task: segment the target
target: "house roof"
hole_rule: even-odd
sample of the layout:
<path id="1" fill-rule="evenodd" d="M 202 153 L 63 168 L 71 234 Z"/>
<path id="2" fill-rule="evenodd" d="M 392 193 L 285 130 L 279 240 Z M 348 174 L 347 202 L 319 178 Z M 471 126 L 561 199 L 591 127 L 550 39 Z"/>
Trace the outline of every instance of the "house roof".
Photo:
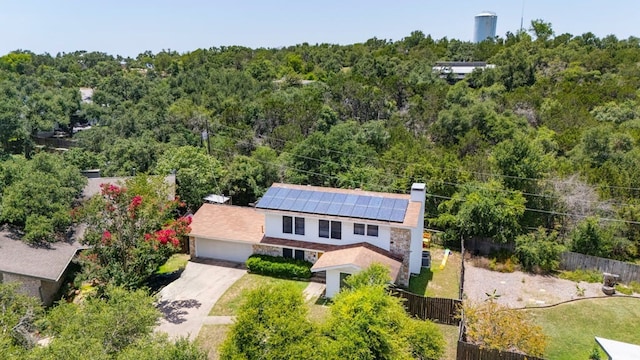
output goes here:
<path id="1" fill-rule="evenodd" d="M 97 178 L 89 178 L 86 186 L 84 187 L 82 195 L 83 197 L 88 199 L 97 194 L 101 194 L 101 184 L 111 184 L 115 185 L 122 186 L 126 180 L 133 177 L 99 177 Z M 169 197 L 172 201 L 175 197 L 175 188 L 176 182 L 175 175 L 171 174 L 165 177 L 165 181 L 168 186 L 169 184 Z"/>
<path id="2" fill-rule="evenodd" d="M 638 359 L 638 354 L 640 354 L 640 346 L 638 345 L 623 342 L 597 337 L 595 337 L 596 342 L 599 344 L 611 360 L 629 360 Z"/>
<path id="3" fill-rule="evenodd" d="M 49 243 L 49 247 L 34 247 L 29 245 L 14 237 L 10 232 L 4 230 L 0 232 L 0 272 L 26 276 L 53 281 L 58 281 L 61 277 L 78 250 L 84 248 L 76 240 L 72 243 L 64 242 Z"/>
<path id="4" fill-rule="evenodd" d="M 314 272 L 336 269 L 349 266 L 354 266 L 364 270 L 376 262 L 389 268 L 391 279 L 396 280 L 400 270 L 401 262 L 386 256 L 366 246 L 359 246 L 355 247 L 349 247 L 331 251 L 324 253 L 316 262 L 311 269 Z"/>
<path id="5" fill-rule="evenodd" d="M 190 236 L 210 239 L 232 241 L 258 243 L 263 238 L 264 232 L 264 214 L 257 212 L 254 208 L 229 205 L 213 204 L 203 204 L 200 208 L 194 215 L 192 219 Z"/>
<path id="6" fill-rule="evenodd" d="M 411 196 L 406 194 L 398 194 L 357 190 L 274 183 L 256 205 L 257 209 L 286 213 L 305 213 L 330 218 L 350 219 L 355 222 L 365 220 L 383 224 L 395 223 L 403 226 L 412 227 L 417 225 L 420 218 L 421 202 L 410 202 Z"/>
<path id="7" fill-rule="evenodd" d="M 398 254 L 395 254 L 371 244 L 370 243 L 362 242 L 350 244 L 339 245 L 327 244 L 305 241 L 292 240 L 265 236 L 260 242 L 260 244 L 301 249 L 311 250 L 325 253 L 328 252 L 348 248 L 363 247 L 387 257 L 398 261 L 402 261 L 402 256 Z"/>

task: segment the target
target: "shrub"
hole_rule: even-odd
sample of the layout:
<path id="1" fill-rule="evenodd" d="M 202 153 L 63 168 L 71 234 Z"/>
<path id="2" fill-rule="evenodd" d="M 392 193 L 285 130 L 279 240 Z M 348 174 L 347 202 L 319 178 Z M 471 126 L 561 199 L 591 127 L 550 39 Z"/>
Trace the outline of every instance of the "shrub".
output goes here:
<path id="1" fill-rule="evenodd" d="M 558 274 L 559 278 L 573 281 L 577 282 L 584 281 L 590 283 L 599 283 L 603 281 L 603 277 L 602 273 L 596 270 L 586 270 L 579 269 L 572 271 L 563 271 Z"/>
<path id="2" fill-rule="evenodd" d="M 256 255 L 251 256 L 246 262 L 246 265 L 249 271 L 253 273 L 277 277 L 284 278 L 293 278 L 306 279 L 310 278 L 312 274 L 310 269 L 312 265 L 311 263 L 307 261 L 266 255 Z"/>
<path id="3" fill-rule="evenodd" d="M 557 232 L 552 232 L 548 234 L 542 228 L 536 232 L 516 237 L 515 255 L 524 269 L 528 271 L 539 272 L 552 272 L 559 268 L 561 254 L 565 249 L 563 245 L 559 243 Z"/>
<path id="4" fill-rule="evenodd" d="M 615 287 L 616 292 L 618 292 L 625 295 L 632 295 L 633 293 L 633 289 L 627 286 L 620 284 L 616 284 Z"/>

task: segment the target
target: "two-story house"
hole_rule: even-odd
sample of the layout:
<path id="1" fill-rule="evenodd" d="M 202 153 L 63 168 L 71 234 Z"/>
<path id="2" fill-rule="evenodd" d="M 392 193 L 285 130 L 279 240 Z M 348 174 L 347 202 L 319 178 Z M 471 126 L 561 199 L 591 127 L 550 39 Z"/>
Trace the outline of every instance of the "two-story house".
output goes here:
<path id="1" fill-rule="evenodd" d="M 342 279 L 349 274 L 355 273 L 374 263 L 380 263 L 388 267 L 394 281 L 401 285 L 408 285 L 410 273 L 420 273 L 422 254 L 423 220 L 425 197 L 425 184 L 413 184 L 410 195 L 396 194 L 276 183 L 272 185 L 256 205 L 255 209 L 220 205 L 205 204 L 194 216 L 190 235 L 192 256 L 242 261 L 254 253 L 303 259 L 313 263 L 312 272 L 326 272 L 327 296 L 331 297 L 339 291 Z"/>

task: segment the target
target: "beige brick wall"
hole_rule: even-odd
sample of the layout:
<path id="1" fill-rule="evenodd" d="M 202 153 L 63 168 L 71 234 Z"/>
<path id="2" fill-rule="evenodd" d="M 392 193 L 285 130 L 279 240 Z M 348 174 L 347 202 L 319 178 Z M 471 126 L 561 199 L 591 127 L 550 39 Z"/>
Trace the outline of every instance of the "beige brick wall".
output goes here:
<path id="1" fill-rule="evenodd" d="M 398 276 L 397 283 L 402 286 L 409 286 L 410 272 L 409 263 L 410 259 L 411 229 L 391 228 L 390 245 L 390 252 L 402 256 L 403 260 Z"/>

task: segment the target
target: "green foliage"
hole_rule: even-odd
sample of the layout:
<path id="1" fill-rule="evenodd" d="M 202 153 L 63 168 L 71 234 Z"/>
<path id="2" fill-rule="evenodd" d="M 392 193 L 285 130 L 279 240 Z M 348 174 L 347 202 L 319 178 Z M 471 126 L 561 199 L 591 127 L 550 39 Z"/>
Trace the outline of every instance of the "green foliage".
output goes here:
<path id="1" fill-rule="evenodd" d="M 21 351 L 29 349 L 35 345 L 30 333 L 35 330 L 36 321 L 41 317 L 43 310 L 37 299 L 22 294 L 18 292 L 19 283 L 0 283 L 0 354 L 19 354 Z"/>
<path id="2" fill-rule="evenodd" d="M 462 237 L 480 237 L 491 238 L 495 241 L 501 243 L 512 242 L 520 232 L 519 220 L 524 212 L 524 199 L 519 192 L 506 192 L 500 183 L 494 181 L 486 183 L 468 183 L 462 186 L 460 190 L 453 195 L 452 199 L 442 202 L 438 209 L 441 213 L 437 218 L 431 219 L 432 223 L 444 229 L 447 237 L 455 239 Z"/>
<path id="3" fill-rule="evenodd" d="M 168 187 L 161 177 L 150 177 L 140 175 L 126 181 L 124 185 L 103 184 L 101 194 L 93 197 L 77 210 L 77 215 L 87 226 L 83 242 L 92 246 L 81 254 L 80 261 L 83 266 L 82 278 L 86 280 L 97 280 L 101 285 L 112 284 L 133 288 L 138 287 L 163 264 L 174 253 L 179 249 L 182 237 L 189 232 L 188 221 L 184 218 L 172 220 L 174 210 L 180 205 L 178 201 L 168 200 Z"/>
<path id="4" fill-rule="evenodd" d="M 25 240 L 30 242 L 47 241 L 52 242 L 57 240 L 56 233 L 64 231 L 71 223 L 70 213 L 72 203 L 79 194 L 86 181 L 76 167 L 68 165 L 58 156 L 46 153 L 39 153 L 31 161 L 18 157 L 10 159 L 5 162 L 3 178 L 4 188 L 0 189 L 2 193 L 0 219 L 2 221 L 25 227 Z"/>
<path id="5" fill-rule="evenodd" d="M 312 275 L 310 268 L 313 265 L 308 261 L 265 255 L 254 254 L 245 262 L 248 270 L 253 273 L 284 278 L 309 279 Z"/>
<path id="6" fill-rule="evenodd" d="M 572 271 L 561 271 L 558 275 L 559 278 L 573 281 L 578 282 L 582 281 L 590 283 L 602 283 L 603 279 L 603 275 L 602 272 L 595 270 L 586 270 L 579 269 Z"/>
<path id="7" fill-rule="evenodd" d="M 559 266 L 561 253 L 565 251 L 565 247 L 558 239 L 558 234 L 555 232 L 547 233 L 544 229 L 540 228 L 537 232 L 518 236 L 516 240 L 515 254 L 523 268 L 528 271 L 539 272 L 552 272 L 557 270 Z"/>
<path id="8" fill-rule="evenodd" d="M 389 269 L 383 265 L 374 263 L 367 269 L 351 275 L 345 280 L 346 287 L 350 289 L 357 289 L 369 286 L 378 286 L 387 287 L 392 281 L 389 274 Z"/>
<path id="9" fill-rule="evenodd" d="M 590 217 L 581 222 L 571 233 L 571 249 L 573 251 L 588 255 L 612 258 L 620 260 L 625 260 L 634 255 L 636 250 L 632 243 L 627 239 L 617 236 L 617 229 L 613 226 L 601 226 L 596 218 Z"/>
<path id="10" fill-rule="evenodd" d="M 238 311 L 236 318 L 227 338 L 223 344 L 220 353 L 220 359 L 307 359 L 320 358 L 319 353 L 313 349 L 317 347 L 317 340 L 313 326 L 307 319 L 307 308 L 302 297 L 302 293 L 287 283 L 279 286 L 263 286 L 249 292 L 245 296 L 245 301 Z"/>

